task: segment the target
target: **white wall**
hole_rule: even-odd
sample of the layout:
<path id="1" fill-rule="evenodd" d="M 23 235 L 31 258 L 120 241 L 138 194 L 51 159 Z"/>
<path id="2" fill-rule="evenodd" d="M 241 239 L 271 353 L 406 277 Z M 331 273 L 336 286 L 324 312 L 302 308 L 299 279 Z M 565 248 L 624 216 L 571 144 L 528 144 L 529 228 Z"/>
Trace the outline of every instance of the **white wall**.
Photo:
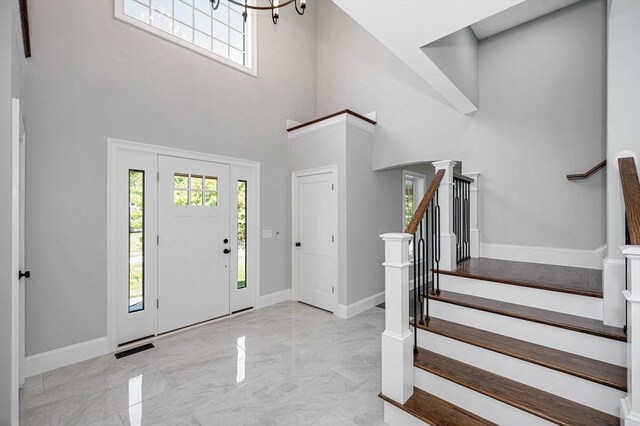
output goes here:
<path id="1" fill-rule="evenodd" d="M 605 181 L 603 173 L 580 183 L 566 181 L 565 174 L 586 171 L 605 157 L 605 2 L 601 0 L 586 0 L 480 42 L 480 110 L 473 115 L 464 116 L 453 110 L 422 80 L 389 51 L 331 2 L 320 2 L 318 9 L 318 115 L 330 112 L 342 105 L 361 111 L 377 110 L 378 118 L 374 149 L 374 167 L 380 169 L 433 160 L 453 158 L 465 162 L 465 171 L 479 171 L 483 174 L 482 199 L 484 221 L 480 224 L 483 242 L 519 245 L 593 250 L 605 243 Z"/>
<path id="2" fill-rule="evenodd" d="M 0 425 L 9 425 L 17 421 L 17 388 L 14 383 L 17 365 L 13 364 L 14 351 L 18 350 L 12 342 L 12 332 L 15 326 L 12 315 L 12 303 L 15 295 L 12 280 L 13 267 L 11 254 L 12 250 L 11 232 L 12 152 L 12 98 L 21 98 L 21 60 L 19 45 L 22 41 L 18 36 L 19 29 L 15 15 L 18 5 L 17 1 L 1 1 L 0 6 L 0 192 L 3 196 L 3 201 L 0 205 Z"/>
<path id="3" fill-rule="evenodd" d="M 469 100 L 474 106 L 479 107 L 479 63 L 478 40 L 469 26 L 422 47 L 422 50 L 433 62 Z"/>
<path id="4" fill-rule="evenodd" d="M 291 8 L 284 9 L 278 25 L 274 27 L 268 14 L 260 14 L 258 21 L 258 78 L 251 77 L 114 19 L 112 0 L 84 1 L 33 0 L 29 2 L 33 55 L 25 76 L 25 119 L 29 143 L 27 179 L 27 260 L 33 275 L 27 288 L 26 353 L 30 355 L 105 336 L 107 312 L 106 217 L 107 137 L 111 137 L 261 161 L 261 205 L 262 227 L 281 232 L 279 239 L 261 240 L 261 289 L 262 295 L 290 288 L 290 174 L 284 123 L 287 118 L 303 121 L 315 116 L 316 44 L 315 2 L 311 2 L 302 18 Z"/>

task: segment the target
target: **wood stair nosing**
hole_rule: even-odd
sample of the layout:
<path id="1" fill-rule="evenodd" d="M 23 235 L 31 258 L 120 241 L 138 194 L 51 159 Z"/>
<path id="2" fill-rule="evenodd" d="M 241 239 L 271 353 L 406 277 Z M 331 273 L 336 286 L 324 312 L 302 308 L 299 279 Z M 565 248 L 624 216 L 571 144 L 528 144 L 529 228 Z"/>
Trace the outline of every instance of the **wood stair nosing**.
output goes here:
<path id="1" fill-rule="evenodd" d="M 514 318 L 538 323 L 614 340 L 626 342 L 627 338 L 623 329 L 605 325 L 599 320 L 567 314 L 505 302 L 441 290 L 440 296 L 429 296 L 433 300 Z"/>
<path id="2" fill-rule="evenodd" d="M 379 397 L 385 401 L 410 414 L 424 422 L 434 426 L 456 426 L 460 425 L 471 426 L 493 426 L 495 424 L 487 420 L 418 388 L 414 387 L 414 394 L 403 404 L 393 400 L 380 393 Z"/>
<path id="3" fill-rule="evenodd" d="M 535 263 L 530 262 L 485 258 L 472 258 L 458 263 L 456 269 L 451 271 L 439 270 L 440 274 L 493 282 L 497 283 L 564 293 L 596 298 L 603 298 L 601 271 L 595 269 Z"/>
<path id="4" fill-rule="evenodd" d="M 505 355 L 571 375 L 625 392 L 627 391 L 627 368 L 567 352 L 509 337 L 437 318 L 432 318 L 424 325 L 417 324 L 419 329 Z"/>
<path id="5" fill-rule="evenodd" d="M 435 375 L 531 414 L 562 426 L 572 426 L 576 425 L 589 426 L 619 425 L 619 419 L 614 416 L 518 382 L 421 348 L 414 358 L 414 367 Z"/>

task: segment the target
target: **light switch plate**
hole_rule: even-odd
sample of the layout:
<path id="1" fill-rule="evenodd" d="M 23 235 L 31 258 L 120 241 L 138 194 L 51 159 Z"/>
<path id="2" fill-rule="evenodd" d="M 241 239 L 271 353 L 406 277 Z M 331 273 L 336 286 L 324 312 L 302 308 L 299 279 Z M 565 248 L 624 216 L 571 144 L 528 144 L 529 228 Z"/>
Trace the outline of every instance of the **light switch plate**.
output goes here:
<path id="1" fill-rule="evenodd" d="M 262 231 L 262 235 L 263 239 L 269 239 L 273 237 L 273 233 L 272 230 L 268 229 L 266 229 Z"/>

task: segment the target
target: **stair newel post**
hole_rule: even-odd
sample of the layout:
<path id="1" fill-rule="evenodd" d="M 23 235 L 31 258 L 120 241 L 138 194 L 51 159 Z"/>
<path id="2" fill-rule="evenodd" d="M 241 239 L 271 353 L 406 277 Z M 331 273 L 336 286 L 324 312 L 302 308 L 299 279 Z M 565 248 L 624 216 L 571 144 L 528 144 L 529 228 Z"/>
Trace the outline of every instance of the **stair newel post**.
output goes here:
<path id="1" fill-rule="evenodd" d="M 456 256 L 456 244 L 457 238 L 453 230 L 454 228 L 454 168 L 457 162 L 450 160 L 443 160 L 431 163 L 435 167 L 436 173 L 440 170 L 445 170 L 445 173 L 441 181 L 438 189 L 439 195 L 440 219 L 440 250 L 441 256 L 439 264 L 439 269 L 444 270 L 453 270 L 457 267 Z"/>
<path id="2" fill-rule="evenodd" d="M 474 180 L 470 183 L 469 192 L 469 210 L 470 208 L 469 217 L 469 232 L 470 254 L 471 258 L 476 258 L 480 257 L 480 232 L 478 227 L 479 219 L 479 210 L 478 201 L 480 189 L 480 173 L 476 172 L 466 173 L 464 174 Z"/>
<path id="3" fill-rule="evenodd" d="M 405 403 L 413 393 L 413 374 L 414 336 L 409 327 L 409 271 L 410 267 L 409 256 L 409 243 L 412 238 L 412 234 L 400 233 L 388 233 L 381 236 L 385 243 L 385 314 L 385 329 L 382 335 L 382 394 L 400 403 Z"/>
<path id="4" fill-rule="evenodd" d="M 634 246 L 630 245 L 622 247 L 622 253 L 626 258 L 628 263 L 627 274 L 627 290 L 622 291 L 628 304 L 627 315 L 628 324 L 627 329 L 627 370 L 628 392 L 627 397 L 622 400 L 621 418 L 622 422 L 625 426 L 640 426 L 640 246 Z"/>

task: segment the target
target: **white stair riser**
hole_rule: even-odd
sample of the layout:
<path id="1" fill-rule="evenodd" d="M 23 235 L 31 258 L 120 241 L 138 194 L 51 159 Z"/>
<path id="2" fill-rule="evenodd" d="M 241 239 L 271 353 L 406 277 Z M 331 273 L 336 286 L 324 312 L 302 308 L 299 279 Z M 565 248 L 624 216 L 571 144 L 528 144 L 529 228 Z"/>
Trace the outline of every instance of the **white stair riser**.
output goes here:
<path id="1" fill-rule="evenodd" d="M 421 389 L 477 415 L 495 423 L 503 425 L 533 426 L 552 425 L 550 422 L 504 403 L 425 371 L 415 367 L 414 372 L 414 382 L 415 386 Z"/>
<path id="2" fill-rule="evenodd" d="M 618 415 L 620 399 L 624 397 L 627 393 L 597 383 L 495 352 L 422 330 L 418 330 L 418 346 L 456 360 L 542 390 L 613 415 Z"/>
<path id="3" fill-rule="evenodd" d="M 422 421 L 416 417 L 393 405 L 385 401 L 384 402 L 384 422 L 391 426 L 428 426 L 428 424 Z"/>
<path id="4" fill-rule="evenodd" d="M 627 347 L 626 342 L 619 341 L 529 321 L 514 318 L 434 300 L 430 300 L 429 305 L 432 316 L 449 321 L 530 342 L 595 359 L 617 365 L 626 367 L 626 355 Z"/>
<path id="5" fill-rule="evenodd" d="M 526 287 L 499 283 L 483 280 L 440 274 L 440 288 L 447 291 L 527 306 L 601 320 L 603 316 L 603 299 Z"/>

